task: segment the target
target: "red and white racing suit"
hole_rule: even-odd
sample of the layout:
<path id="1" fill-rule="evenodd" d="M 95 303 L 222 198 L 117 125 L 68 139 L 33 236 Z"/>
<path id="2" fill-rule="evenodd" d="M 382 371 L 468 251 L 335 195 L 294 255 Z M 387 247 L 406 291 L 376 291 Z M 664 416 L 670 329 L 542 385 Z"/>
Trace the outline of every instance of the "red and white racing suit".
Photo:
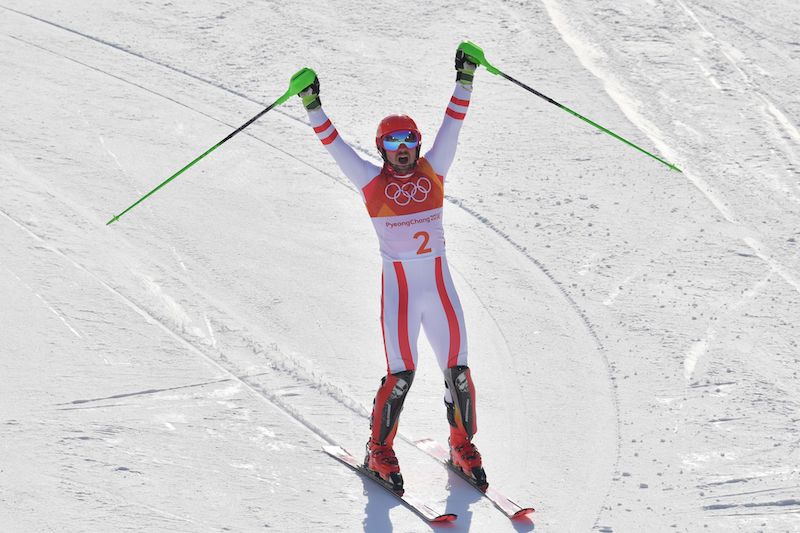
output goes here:
<path id="1" fill-rule="evenodd" d="M 430 149 L 418 161 L 415 169 L 406 175 L 397 175 L 387 163 L 382 168 L 363 159 L 344 141 L 321 108 L 309 111 L 310 122 L 319 138 L 344 173 L 361 192 L 379 240 L 383 262 L 381 316 L 388 375 L 415 369 L 417 357 L 417 340 L 422 325 L 442 370 L 459 365 L 467 366 L 467 341 L 462 310 L 447 264 L 442 216 L 445 177 L 454 159 L 459 132 L 469 104 L 470 92 L 458 83 L 448 104 L 443 122 Z"/>

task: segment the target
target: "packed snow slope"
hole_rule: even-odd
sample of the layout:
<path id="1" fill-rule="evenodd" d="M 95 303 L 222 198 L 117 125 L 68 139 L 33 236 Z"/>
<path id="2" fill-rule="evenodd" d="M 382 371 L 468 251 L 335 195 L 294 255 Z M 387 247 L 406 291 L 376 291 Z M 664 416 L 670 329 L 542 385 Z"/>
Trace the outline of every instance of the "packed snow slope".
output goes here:
<path id="1" fill-rule="evenodd" d="M 514 523 L 407 441 L 424 436 L 447 439 L 441 374 L 422 336 L 419 371 L 404 411 L 397 450 L 408 486 L 440 509 L 460 515 L 452 531 L 800 531 L 798 316 L 800 305 L 800 100 L 800 5 L 786 2 L 602 1 L 472 2 L 402 5 L 349 0 L 334 3 L 225 1 L 115 3 L 1 1 L 0 19 L 0 531 L 431 531 L 429 526 L 383 491 L 323 454 L 320 446 L 335 441 L 359 454 L 366 440 L 372 397 L 385 368 L 379 320 L 380 261 L 375 237 L 359 197 L 315 138 L 297 98 L 274 110 L 113 225 L 104 222 L 284 93 L 290 75 L 307 65 L 321 77 L 323 105 L 345 139 L 374 160 L 374 127 L 389 112 L 410 113 L 430 140 L 439 125 L 454 82 L 453 54 L 460 40 L 473 40 L 502 70 L 683 168 L 678 174 L 498 77 L 479 70 L 456 161 L 448 177 L 446 213 L 448 256 L 467 319 L 470 361 L 478 393 L 478 443 L 491 481 L 512 499 L 538 508 L 531 521 Z"/>

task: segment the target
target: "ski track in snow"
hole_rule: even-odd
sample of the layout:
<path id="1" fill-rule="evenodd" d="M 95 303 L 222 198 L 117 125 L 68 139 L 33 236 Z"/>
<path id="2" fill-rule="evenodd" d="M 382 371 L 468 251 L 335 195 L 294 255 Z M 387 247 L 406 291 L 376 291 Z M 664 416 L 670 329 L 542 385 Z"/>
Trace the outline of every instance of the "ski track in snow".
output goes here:
<path id="1" fill-rule="evenodd" d="M 228 377 L 220 379 L 191 384 L 165 388 L 155 389 L 150 389 L 128 393 L 122 393 L 104 397 L 73 400 L 65 403 L 56 404 L 60 406 L 71 405 L 78 405 L 132 397 L 181 390 L 202 387 L 209 385 L 232 382 L 234 380 Z"/>
<path id="2" fill-rule="evenodd" d="M 147 323 L 156 325 L 183 345 L 192 352 L 200 356 L 216 368 L 240 383 L 253 393 L 256 397 L 280 411 L 293 422 L 308 430 L 321 442 L 329 444 L 336 444 L 335 440 L 322 429 L 314 424 L 290 405 L 280 399 L 279 395 L 270 393 L 262 388 L 247 382 L 247 376 L 239 375 L 226 367 L 189 340 L 180 332 L 176 331 L 163 320 L 149 312 L 134 301 L 114 288 L 93 272 L 71 258 L 63 252 L 49 245 L 46 240 L 35 233 L 0 208 L 0 214 L 34 239 L 43 247 L 71 264 L 76 268 L 86 273 L 144 319 Z"/>
<path id="3" fill-rule="evenodd" d="M 73 58 L 56 51 L 13 35 L 8 35 L 12 39 L 34 47 L 92 70 L 143 90 L 149 93 L 172 102 L 193 112 L 197 113 L 218 123 L 234 129 L 239 127 L 186 104 L 168 95 Z M 36 20 L 45 23 L 105 45 L 110 46 L 120 51 L 131 54 L 138 58 L 188 76 L 229 93 L 245 98 L 249 101 L 261 105 L 260 103 L 245 97 L 237 92 L 215 83 L 186 73 L 181 70 L 172 68 L 159 62 L 93 38 L 58 25 L 52 24 L 36 17 L 30 17 Z M 270 147 L 318 172 L 322 173 L 341 185 L 350 189 L 355 190 L 348 182 L 299 158 L 279 147 L 265 140 L 251 131 L 244 130 L 242 134 Z M 270 112 L 276 112 L 301 123 L 305 123 L 279 109 L 274 109 Z M 144 194 L 134 186 L 134 189 L 140 196 Z M 106 149 L 109 154 L 116 160 L 116 156 Z M 102 136 L 99 140 L 105 149 Z M 117 160 L 120 169 L 124 174 L 124 170 Z"/>
<path id="4" fill-rule="evenodd" d="M 788 141 L 786 137 L 800 143 L 800 132 L 781 109 L 767 96 L 750 74 L 747 73 L 741 61 L 737 61 L 736 56 L 746 58 L 743 53 L 727 42 L 716 37 L 690 8 L 681 0 L 674 1 L 700 30 L 705 39 L 710 42 L 712 47 L 721 54 L 743 81 L 747 92 L 756 96 L 762 105 L 761 112 L 765 126 L 773 130 L 771 135 L 772 139 L 783 147 L 783 153 L 795 168 L 800 167 L 800 158 L 797 148 Z M 796 193 L 797 186 L 793 189 L 783 184 L 776 178 L 772 187 L 781 192 L 794 202 L 800 204 L 800 198 Z M 721 86 L 700 58 L 694 57 L 695 61 L 709 80 L 718 90 L 723 91 Z"/>
<path id="5" fill-rule="evenodd" d="M 80 270 L 88 274 L 142 317 L 148 323 L 156 325 L 178 340 L 191 351 L 201 356 L 213 365 L 241 383 L 262 400 L 280 410 L 296 423 L 309 430 L 321 441 L 328 444 L 338 444 L 335 440 L 321 428 L 312 422 L 289 403 L 281 398 L 280 391 L 271 393 L 258 386 L 245 381 L 251 377 L 259 377 L 242 375 L 234 369 L 229 368 L 208 353 L 190 337 L 185 336 L 186 325 L 191 321 L 184 310 L 150 278 L 141 274 L 137 275 L 145 284 L 153 296 L 164 303 L 169 315 L 167 319 L 157 316 L 112 287 L 100 277 L 61 251 L 51 246 L 46 240 L 0 208 L 0 214 L 37 241 L 41 246 L 59 256 Z M 282 360 L 271 355 L 271 350 L 263 346 L 253 337 L 243 334 L 240 338 L 254 354 L 262 356 L 267 359 L 272 369 L 296 381 L 325 394 L 361 417 L 367 418 L 370 412 L 367 408 L 347 395 L 336 385 L 319 376 L 313 371 L 305 369 L 295 361 L 281 353 Z M 216 344 L 210 322 L 206 316 L 212 347 Z M 221 360 L 226 361 L 224 353 L 218 351 Z M 405 436 L 405 440 L 411 444 L 413 438 Z M 114 397 L 126 397 L 132 394 L 122 394 Z M 191 331 L 200 336 L 201 331 Z"/>
<path id="6" fill-rule="evenodd" d="M 83 339 L 83 337 L 70 323 L 65 316 L 60 313 L 42 296 L 26 283 L 12 270 L 6 265 L 3 266 L 7 271 L 24 286 L 42 302 L 55 316 L 59 318 L 70 331 L 79 339 Z"/>
<path id="7" fill-rule="evenodd" d="M 120 45 L 78 31 L 63 25 L 5 6 L 0 4 L 0 8 L 54 27 L 100 44 L 134 56 L 147 62 L 158 65 L 172 71 L 189 77 L 200 82 L 217 88 L 225 92 L 239 97 L 249 102 L 264 107 L 268 106 L 262 102 L 254 99 L 243 93 L 224 85 L 207 79 L 153 58 L 144 55 Z M 18 37 L 10 36 L 15 39 L 50 52 L 115 78 L 172 101 L 195 112 L 202 114 L 216 121 L 235 129 L 238 125 L 234 126 L 186 105 L 166 95 L 162 94 L 118 76 L 101 70 L 36 44 L 30 43 Z M 272 111 L 301 124 L 307 125 L 305 121 L 276 107 Z M 265 144 L 292 157 L 292 155 L 273 145 L 263 140 L 257 139 Z M 242 132 L 253 137 L 248 131 Z M 340 182 L 336 177 L 330 176 Z"/>
<path id="8" fill-rule="evenodd" d="M 733 56 L 734 54 L 739 55 L 743 55 L 730 44 L 719 39 L 705 26 L 691 9 L 681 0 L 674 0 L 681 8 L 696 24 L 707 38 L 713 41 L 718 49 L 740 75 L 750 91 L 756 94 L 765 104 L 770 112 L 778 122 L 787 134 L 797 142 L 800 142 L 800 132 L 791 122 L 781 110 L 760 90 L 758 86 Z"/>
<path id="9" fill-rule="evenodd" d="M 207 315 L 208 314 L 204 314 L 204 320 L 208 330 L 212 345 L 213 349 L 217 347 L 217 341 L 215 337 L 211 323 Z"/>
<path id="10" fill-rule="evenodd" d="M 543 0 L 554 26 L 585 68 L 602 82 L 607 93 L 617 104 L 626 117 L 648 137 L 659 150 L 671 160 L 680 160 L 679 153 L 663 140 L 663 135 L 656 126 L 636 110 L 640 107 L 636 100 L 613 75 L 598 64 L 595 59 L 598 52 L 570 27 L 568 17 L 555 0 Z M 685 164 L 683 168 L 683 173 L 723 216 L 729 222 L 737 226 L 743 234 L 740 239 L 800 294 L 800 283 L 790 270 L 779 262 L 763 243 L 747 234 L 754 233 L 751 228 L 745 227 L 736 217 L 721 194 L 713 189 L 705 179 L 690 170 L 692 164 Z M 797 134 L 796 129 L 791 135 Z M 781 112 L 775 108 L 776 113 Z"/>
<path id="11" fill-rule="evenodd" d="M 719 321 L 732 317 L 737 311 L 741 311 L 769 286 L 782 285 L 776 282 L 780 278 L 796 291 L 800 294 L 800 286 L 796 271 L 786 266 L 794 260 L 785 255 L 778 257 L 757 235 L 756 221 L 752 217 L 743 222 L 747 214 L 736 212 L 723 194 L 713 188 L 705 176 L 712 175 L 717 177 L 711 164 L 719 164 L 723 161 L 713 159 L 704 168 L 712 168 L 710 172 L 690 163 L 683 165 L 685 177 L 736 230 L 735 236 L 751 250 L 752 254 L 739 254 L 748 257 L 756 257 L 768 267 L 766 277 L 759 279 L 736 300 L 725 307 L 721 315 L 715 315 L 712 320 Z M 680 160 L 677 156 L 680 150 L 673 149 L 670 145 L 679 141 L 663 134 L 659 128 L 640 113 L 641 103 L 633 95 L 633 90 L 623 84 L 627 78 L 617 79 L 613 73 L 628 73 L 612 66 L 606 67 L 602 47 L 605 43 L 593 46 L 591 37 L 585 35 L 574 25 L 571 17 L 560 6 L 558 0 L 544 0 L 545 8 L 554 26 L 588 72 L 601 81 L 606 92 L 634 126 L 644 133 L 661 152 L 676 162 Z M 702 35 L 730 63 L 738 77 L 733 82 L 722 79 L 722 83 L 728 85 L 732 83 L 743 87 L 743 94 L 750 95 L 751 101 L 746 103 L 761 114 L 752 122 L 758 122 L 761 118 L 767 129 L 759 134 L 759 140 L 768 147 L 765 151 L 772 157 L 778 155 L 790 162 L 786 170 L 795 181 L 797 173 L 792 170 L 791 163 L 797 164 L 797 147 L 791 142 L 800 140 L 796 126 L 787 118 L 785 114 L 766 94 L 737 58 L 745 58 L 743 54 L 724 41 L 717 39 L 683 1 L 676 0 L 677 4 L 702 31 Z M 799 502 L 794 498 L 761 502 L 703 505 L 703 511 L 736 508 L 742 512 L 727 514 L 714 514 L 714 516 L 738 516 L 783 515 L 800 512 L 795 510 L 784 510 L 780 507 L 798 506 Z M 703 338 L 693 344 L 684 357 L 684 376 L 690 383 L 696 371 L 696 366 L 717 338 L 725 335 L 724 327 L 712 325 L 706 328 Z M 776 172 L 771 183 L 762 179 L 770 188 L 782 194 L 782 198 L 797 204 L 800 200 L 796 194 L 796 185 L 788 185 L 780 180 Z M 723 91 L 722 85 L 711 72 L 720 70 L 697 57 L 693 57 L 696 63 L 711 86 L 719 91 Z M 703 145 L 701 133 L 687 124 L 674 121 L 672 126 L 678 126 L 692 134 L 699 145 Z M 769 475 L 785 476 L 792 471 L 794 447 L 789 453 L 787 470 L 782 472 L 770 472 Z M 685 464 L 691 467 L 701 467 L 714 461 L 711 454 L 700 457 L 695 465 Z M 708 421 L 715 424 L 737 419 L 724 417 Z M 756 347 L 756 356 L 768 355 Z M 635 38 L 641 35 L 625 36 L 636 44 Z M 767 507 L 767 512 L 760 512 L 753 509 Z M 721 386 L 727 383 L 715 383 L 703 386 Z M 727 495 L 708 496 L 716 500 Z M 774 444 L 765 444 L 765 449 L 754 453 L 760 453 Z M 740 171 L 745 169 L 741 163 L 736 162 Z M 732 460 L 729 453 L 723 453 L 727 460 Z M 743 481 L 737 478 L 722 483 Z M 775 491 L 779 489 L 768 489 L 759 493 Z M 686 148 L 686 154 L 692 154 L 691 148 Z M 631 76 L 642 75 L 637 70 Z M 735 493 L 730 496 L 736 496 L 749 493 Z M 717 388 L 717 392 L 722 396 L 726 395 Z M 591 25 L 593 21 L 587 19 L 586 24 Z M 759 172 L 759 168 L 746 168 Z M 608 508 L 611 509 L 611 502 L 607 502 Z M 790 530 L 788 521 L 785 530 Z M 730 440 L 735 441 L 739 435 Z M 746 513 L 745 508 L 752 509 Z"/>
<path id="12" fill-rule="evenodd" d="M 86 494 L 100 494 L 108 501 L 101 504 L 115 508 L 138 507 L 149 510 L 170 521 L 176 521 L 191 524 L 199 529 L 203 524 L 186 516 L 180 516 L 157 507 L 140 502 L 130 501 L 128 497 L 116 493 L 94 484 L 89 484 L 71 477 L 69 478 L 52 478 L 54 484 L 66 484 L 70 489 L 69 485 L 77 486 L 82 488 Z M 160 524 L 160 527 L 166 527 L 166 524 Z"/>
<path id="13" fill-rule="evenodd" d="M 707 329 L 705 338 L 695 343 L 686 354 L 684 362 L 684 376 L 689 383 L 692 380 L 693 374 L 698 361 L 705 353 L 716 337 L 717 333 L 717 327 L 710 325 Z M 760 280 L 752 287 L 745 292 L 741 299 L 729 306 L 719 319 L 725 319 L 754 299 L 770 281 L 774 269 L 764 277 L 766 278 Z"/>

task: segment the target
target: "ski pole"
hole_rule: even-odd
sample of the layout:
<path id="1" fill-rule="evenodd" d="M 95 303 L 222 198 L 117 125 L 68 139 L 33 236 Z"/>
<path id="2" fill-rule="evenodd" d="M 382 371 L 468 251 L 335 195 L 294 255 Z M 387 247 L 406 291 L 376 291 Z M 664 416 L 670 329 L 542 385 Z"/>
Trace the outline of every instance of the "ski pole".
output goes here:
<path id="1" fill-rule="evenodd" d="M 470 41 L 465 41 L 460 44 L 458 48 L 468 55 L 475 59 L 491 73 L 502 77 L 582 120 L 588 123 L 601 131 L 606 133 L 658 161 L 675 171 L 682 172 L 677 166 L 664 160 L 649 152 L 610 130 L 585 117 L 562 104 L 508 75 L 504 73 L 489 63 L 486 59 L 482 49 Z"/>
<path id="2" fill-rule="evenodd" d="M 272 109 L 282 104 L 292 96 L 296 95 L 301 91 L 313 83 L 316 76 L 313 70 L 307 68 L 303 68 L 291 77 L 288 90 L 277 100 L 243 124 L 189 163 L 157 186 L 119 214 L 112 217 L 105 225 L 109 225 L 116 221 L 125 214 L 152 195 L 171 181 L 246 128 L 248 126 Z"/>

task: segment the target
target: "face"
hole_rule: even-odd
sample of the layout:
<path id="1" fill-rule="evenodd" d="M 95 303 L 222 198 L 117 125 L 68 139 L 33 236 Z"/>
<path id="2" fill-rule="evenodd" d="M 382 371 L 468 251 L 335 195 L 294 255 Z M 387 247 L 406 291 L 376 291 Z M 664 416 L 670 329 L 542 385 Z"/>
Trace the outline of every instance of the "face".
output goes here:
<path id="1" fill-rule="evenodd" d="M 393 152 L 389 151 L 386 151 L 387 159 L 392 166 L 399 172 L 411 171 L 414 167 L 416 163 L 416 147 L 413 151 L 408 149 L 405 145 L 401 145 L 398 150 Z"/>
<path id="2" fill-rule="evenodd" d="M 384 145 L 388 162 L 399 172 L 404 172 L 411 171 L 414 167 L 416 163 L 417 145 L 412 142 L 413 148 L 409 148 L 406 143 L 400 143 L 396 150 L 390 150 Z"/>

